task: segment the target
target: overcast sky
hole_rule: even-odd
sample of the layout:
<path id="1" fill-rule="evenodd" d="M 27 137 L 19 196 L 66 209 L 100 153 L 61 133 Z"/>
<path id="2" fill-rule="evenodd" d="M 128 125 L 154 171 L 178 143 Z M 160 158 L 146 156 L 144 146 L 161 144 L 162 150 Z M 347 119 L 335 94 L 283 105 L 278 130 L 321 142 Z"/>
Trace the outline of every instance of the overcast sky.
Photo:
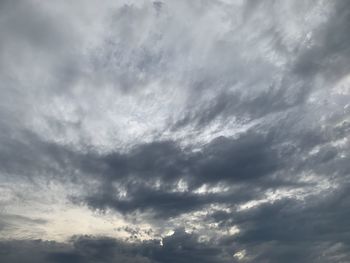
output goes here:
<path id="1" fill-rule="evenodd" d="M 0 263 L 315 263 L 350 263 L 350 3 L 346 0 L 163 0 L 73 0 L 0 0 Z"/>

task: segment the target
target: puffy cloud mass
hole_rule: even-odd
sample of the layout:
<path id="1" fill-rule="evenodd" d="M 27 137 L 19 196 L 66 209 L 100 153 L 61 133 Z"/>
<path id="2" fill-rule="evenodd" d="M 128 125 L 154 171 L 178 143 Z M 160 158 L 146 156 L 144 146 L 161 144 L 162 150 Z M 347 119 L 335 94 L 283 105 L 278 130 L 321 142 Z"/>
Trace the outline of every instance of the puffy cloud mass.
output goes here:
<path id="1" fill-rule="evenodd" d="M 132 263 L 243 262 L 293 262 L 341 263 L 350 261 L 350 184 L 350 67 L 350 17 L 348 1 L 307 0 L 303 1 L 281 0 L 198 0 L 38 1 L 18 1 L 2 0 L 0 6 L 0 260 L 5 263 L 30 262 L 66 263 L 128 262 Z"/>

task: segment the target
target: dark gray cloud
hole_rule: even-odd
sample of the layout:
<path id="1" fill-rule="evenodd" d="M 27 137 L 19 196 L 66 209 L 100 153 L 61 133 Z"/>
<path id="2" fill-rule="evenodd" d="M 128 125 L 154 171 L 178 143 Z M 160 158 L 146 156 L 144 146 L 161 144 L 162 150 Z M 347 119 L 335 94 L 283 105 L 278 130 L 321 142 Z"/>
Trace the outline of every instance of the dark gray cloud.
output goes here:
<path id="1" fill-rule="evenodd" d="M 102 237 L 82 236 L 73 237 L 69 244 L 64 244 L 56 242 L 51 242 L 39 240 L 27 241 L 20 241 L 16 240 L 0 242 L 0 259 L 4 262 L 12 263 L 13 262 L 48 262 L 52 263 L 71 262 L 120 262 L 145 263 L 156 262 L 160 263 L 167 262 L 179 262 L 183 263 L 197 260 L 205 262 L 232 262 L 232 255 L 215 244 L 208 242 L 200 242 L 195 234 L 188 234 L 182 229 L 178 229 L 174 234 L 163 239 L 162 246 L 158 240 L 152 240 L 143 242 L 139 242 L 130 244 L 116 239 Z"/>
<path id="2" fill-rule="evenodd" d="M 349 262 L 349 184 L 350 169 L 349 150 L 350 105 L 349 44 L 349 4 L 344 0 L 333 1 L 315 0 L 302 1 L 205 1 L 107 1 L 102 4 L 97 1 L 54 2 L 46 3 L 34 1 L 0 1 L 0 4 L 0 166 L 0 234 L 4 236 L 0 243 L 0 262 L 21 262 L 180 262 Z M 112 225 L 110 236 L 123 232 L 130 236 L 124 240 L 107 236 L 106 231 L 95 236 L 84 236 L 86 228 L 67 230 L 72 217 L 81 217 L 81 225 L 92 229 L 115 221 L 114 215 L 125 221 L 127 225 Z M 107 218 L 111 221 L 87 223 L 85 208 L 97 218 Z M 66 236 L 75 236 L 69 240 L 62 241 Z M 75 212 L 66 212 L 73 207 Z"/>
<path id="3" fill-rule="evenodd" d="M 243 212 L 230 214 L 226 213 L 218 213 L 213 215 L 214 219 L 223 224 L 238 224 L 242 226 L 241 231 L 238 235 L 232 238 L 223 238 L 222 242 L 226 244 L 236 242 L 251 251 L 253 257 L 252 262 L 258 261 L 275 262 L 279 262 L 283 259 L 287 262 L 293 262 L 300 260 L 303 262 L 345 262 L 349 256 L 349 239 L 347 222 L 349 218 L 349 214 L 345 208 L 348 206 L 348 185 L 344 185 L 342 189 L 330 190 L 328 194 L 322 197 L 318 196 L 303 200 L 285 199 L 270 204 L 266 204 Z M 320 248 L 322 251 L 322 257 L 320 257 Z"/>

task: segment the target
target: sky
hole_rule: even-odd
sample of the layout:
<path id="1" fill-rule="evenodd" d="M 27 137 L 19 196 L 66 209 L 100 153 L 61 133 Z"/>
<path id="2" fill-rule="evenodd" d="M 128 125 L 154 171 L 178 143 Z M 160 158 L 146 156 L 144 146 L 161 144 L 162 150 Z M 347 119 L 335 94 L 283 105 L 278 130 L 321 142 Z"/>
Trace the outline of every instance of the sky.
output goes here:
<path id="1" fill-rule="evenodd" d="M 350 2 L 346 0 L 161 0 L 71 0 L 0 0 L 0 262 L 7 263 L 327 263 L 350 263 Z"/>

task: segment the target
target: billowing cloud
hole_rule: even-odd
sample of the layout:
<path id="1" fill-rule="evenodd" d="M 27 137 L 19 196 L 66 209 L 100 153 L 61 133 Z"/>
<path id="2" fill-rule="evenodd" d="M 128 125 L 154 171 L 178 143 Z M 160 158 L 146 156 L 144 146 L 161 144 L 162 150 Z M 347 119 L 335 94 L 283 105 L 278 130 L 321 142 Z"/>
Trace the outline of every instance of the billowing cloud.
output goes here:
<path id="1" fill-rule="evenodd" d="M 301 3 L 289 0 L 141 1 L 128 0 L 112 1 L 26 1 L 1 1 L 0 6 L 0 186 L 0 262 L 7 262 L 233 262 L 346 262 L 350 261 L 348 228 L 349 214 L 348 182 L 350 178 L 349 135 L 350 127 L 349 18 L 347 1 L 308 0 Z"/>

